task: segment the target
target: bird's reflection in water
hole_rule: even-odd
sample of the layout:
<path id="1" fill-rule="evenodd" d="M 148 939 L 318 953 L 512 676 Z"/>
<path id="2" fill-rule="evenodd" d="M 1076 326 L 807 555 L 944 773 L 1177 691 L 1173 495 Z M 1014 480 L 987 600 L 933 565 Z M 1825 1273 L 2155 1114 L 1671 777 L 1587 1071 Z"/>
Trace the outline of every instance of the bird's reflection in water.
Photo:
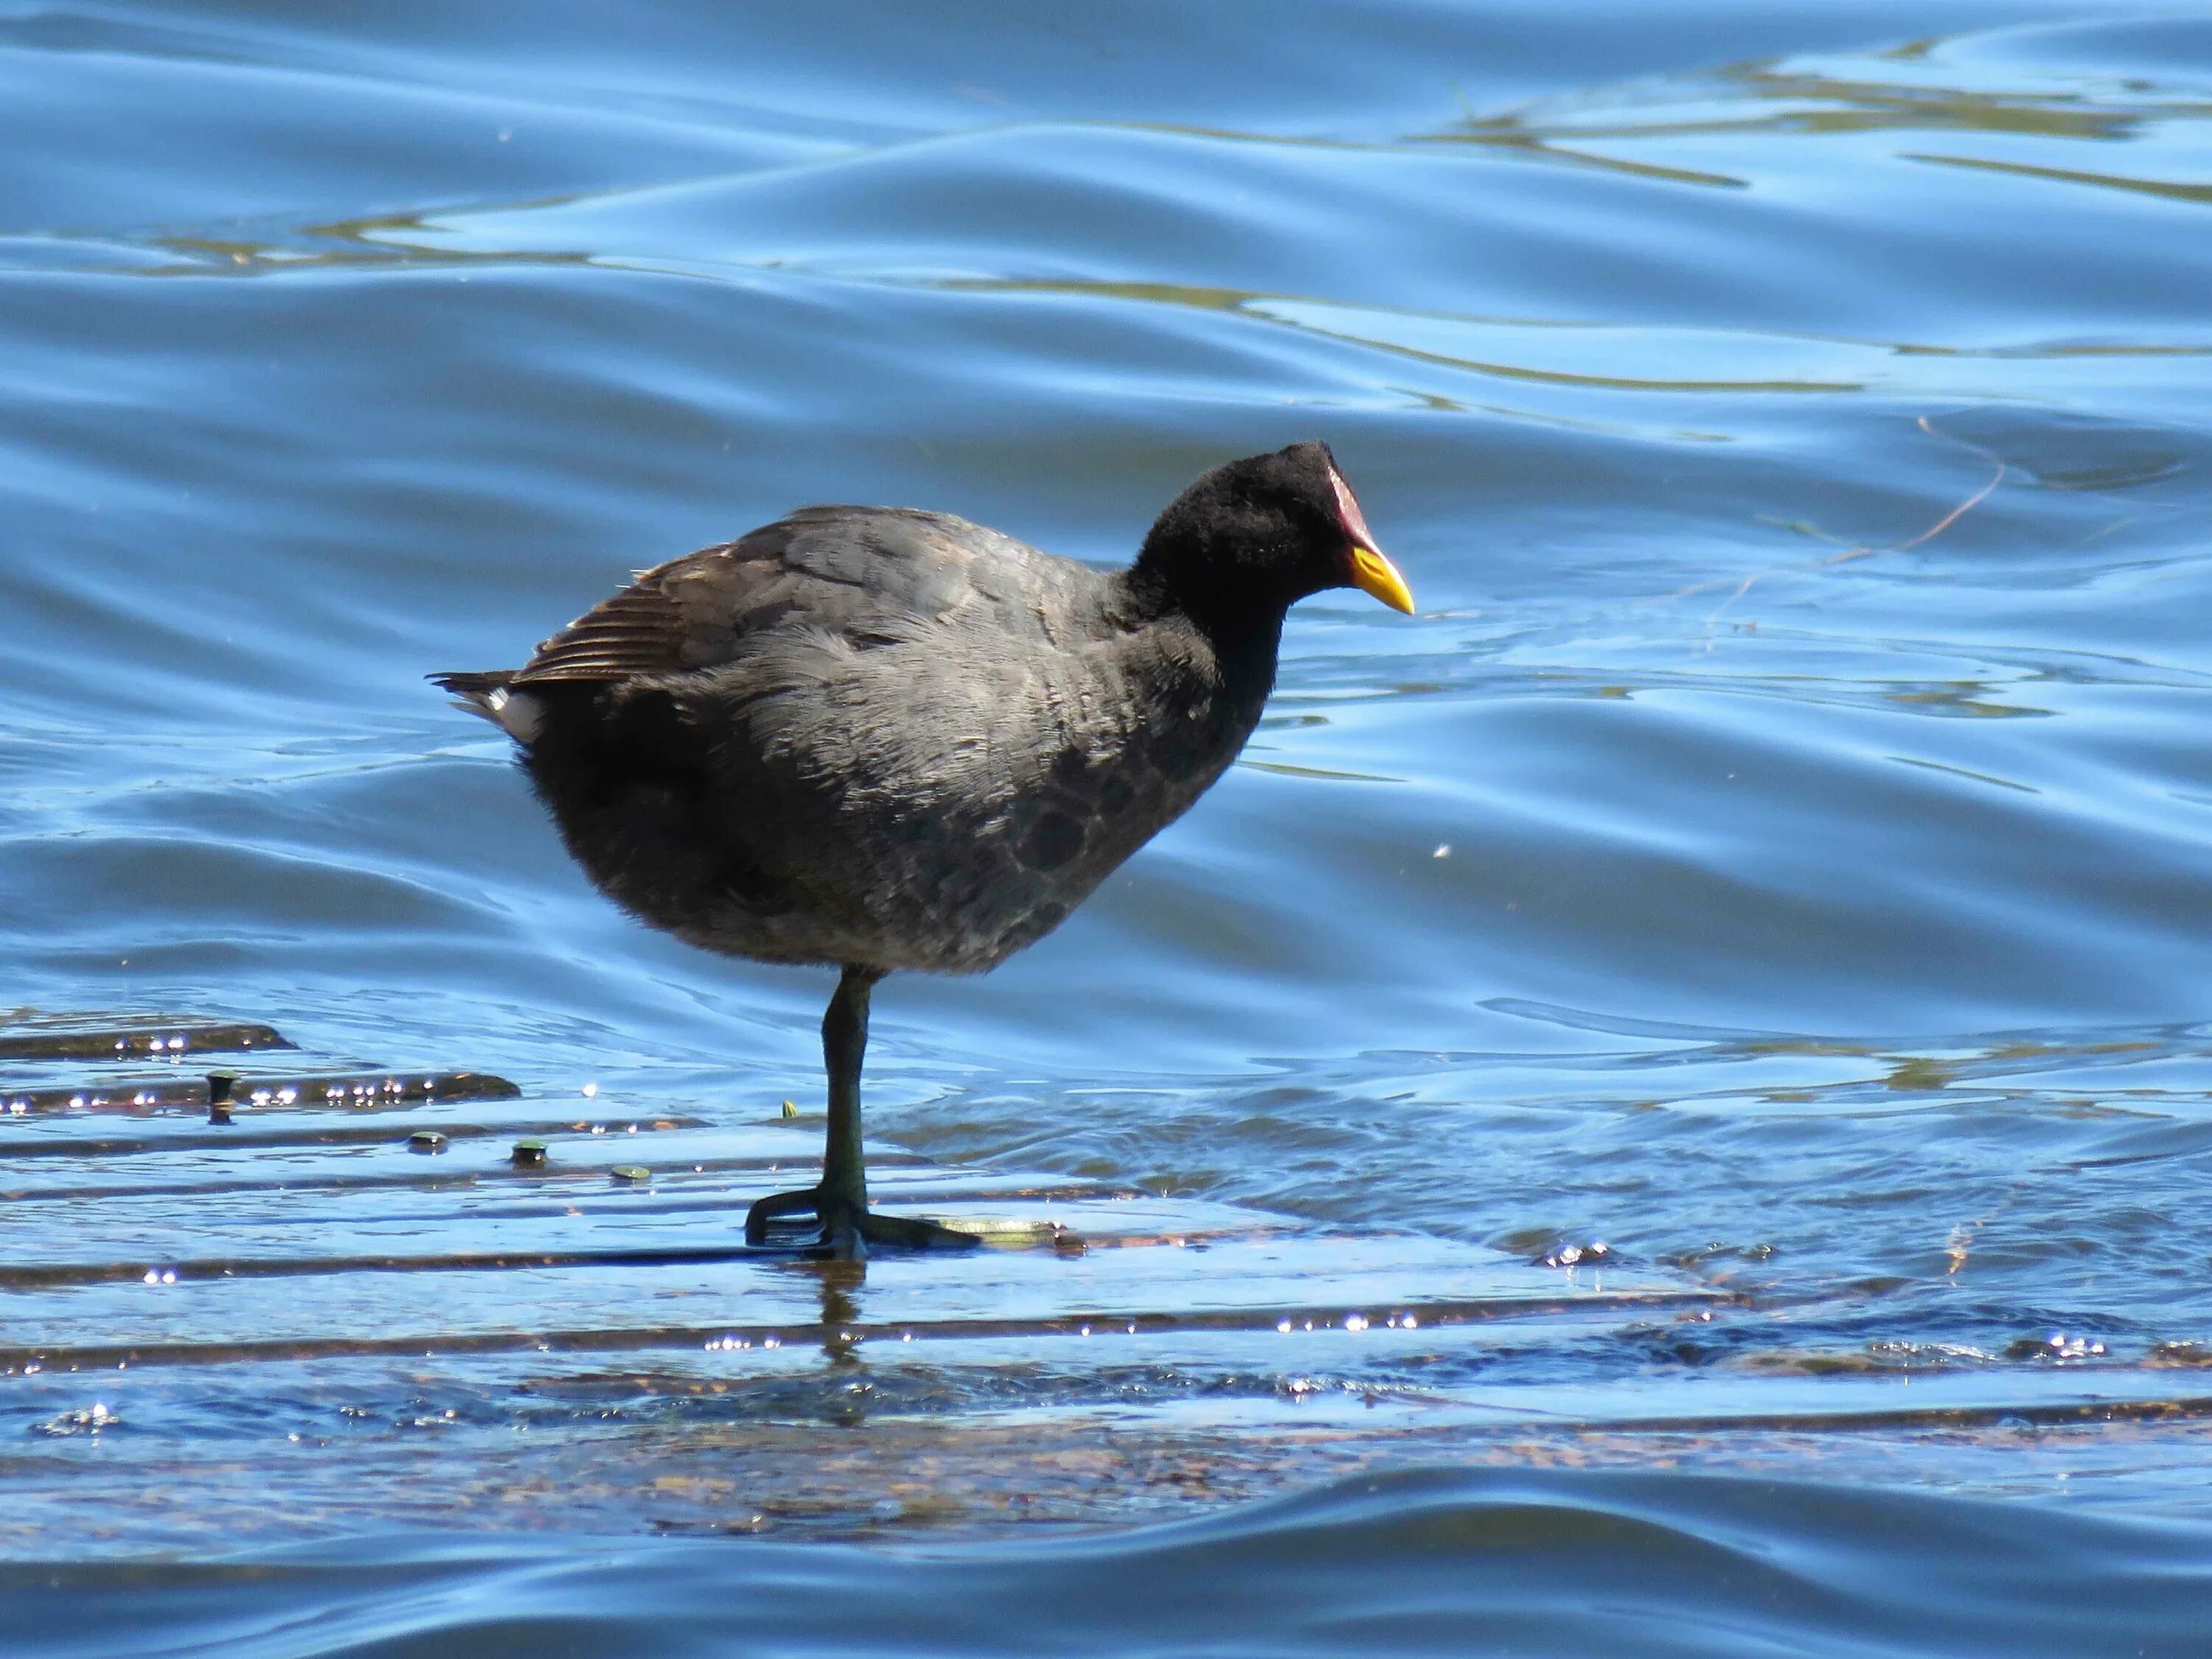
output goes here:
<path id="1" fill-rule="evenodd" d="M 862 1364 L 856 1352 L 860 1344 L 854 1328 L 860 1320 L 855 1297 L 866 1282 L 866 1261 L 830 1260 L 808 1263 L 808 1268 L 818 1276 L 821 1343 L 825 1359 L 834 1367 L 858 1369 Z"/>

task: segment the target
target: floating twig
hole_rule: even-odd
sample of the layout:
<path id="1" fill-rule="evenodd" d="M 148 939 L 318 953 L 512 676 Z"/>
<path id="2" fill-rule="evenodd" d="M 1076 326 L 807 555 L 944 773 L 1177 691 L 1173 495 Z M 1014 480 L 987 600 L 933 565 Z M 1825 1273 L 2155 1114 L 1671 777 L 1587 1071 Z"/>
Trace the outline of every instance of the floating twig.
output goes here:
<path id="1" fill-rule="evenodd" d="M 1921 532 L 1901 543 L 1884 546 L 1860 545 L 1804 563 L 1771 567 L 1735 579 L 1722 578 L 1692 585 L 1667 596 L 1669 602 L 1733 585 L 1733 590 L 1705 621 L 1709 629 L 1758 582 L 1770 576 L 1815 572 L 1881 553 L 1901 553 L 1920 547 L 1939 536 L 1990 496 L 2008 474 L 2008 465 L 1990 450 L 1936 428 L 1928 416 L 1917 417 L 1916 423 L 1927 434 L 1963 447 L 1992 463 L 1995 470 L 1985 483 Z"/>

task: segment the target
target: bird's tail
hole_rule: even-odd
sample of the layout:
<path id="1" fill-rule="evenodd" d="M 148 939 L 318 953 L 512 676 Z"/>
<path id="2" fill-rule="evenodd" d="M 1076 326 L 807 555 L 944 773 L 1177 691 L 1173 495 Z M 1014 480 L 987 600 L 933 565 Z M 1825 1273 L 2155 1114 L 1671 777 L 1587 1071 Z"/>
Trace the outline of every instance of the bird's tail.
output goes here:
<path id="1" fill-rule="evenodd" d="M 526 691 L 517 692 L 509 689 L 516 676 L 514 671 L 436 672 L 428 678 L 453 696 L 453 705 L 495 724 L 526 745 L 537 737 L 544 711 L 540 701 Z"/>

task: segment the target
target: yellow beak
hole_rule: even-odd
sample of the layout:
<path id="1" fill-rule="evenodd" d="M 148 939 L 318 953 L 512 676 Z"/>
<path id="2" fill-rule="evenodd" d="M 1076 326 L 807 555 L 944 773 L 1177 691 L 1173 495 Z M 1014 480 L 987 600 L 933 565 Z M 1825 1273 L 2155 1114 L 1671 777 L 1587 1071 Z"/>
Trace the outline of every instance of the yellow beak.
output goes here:
<path id="1" fill-rule="evenodd" d="M 1346 536 L 1352 585 L 1396 611 L 1410 615 L 1416 611 L 1413 599 L 1401 575 L 1375 544 L 1362 513 L 1349 488 L 1332 464 L 1329 472 L 1341 526 Z"/>
<path id="2" fill-rule="evenodd" d="M 1353 586 L 1389 606 L 1405 614 L 1414 614 L 1416 607 L 1413 599 L 1399 570 L 1377 550 L 1369 545 L 1354 544 L 1350 551 Z"/>

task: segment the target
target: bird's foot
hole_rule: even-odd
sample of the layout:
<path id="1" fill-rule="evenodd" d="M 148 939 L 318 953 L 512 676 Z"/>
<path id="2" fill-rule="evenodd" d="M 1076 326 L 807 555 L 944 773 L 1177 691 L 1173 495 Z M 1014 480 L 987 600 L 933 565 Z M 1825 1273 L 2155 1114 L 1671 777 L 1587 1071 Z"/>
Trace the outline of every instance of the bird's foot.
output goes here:
<path id="1" fill-rule="evenodd" d="M 744 1231 L 748 1246 L 769 1247 L 771 1225 L 786 1217 L 812 1217 L 815 1223 L 795 1229 L 801 1236 L 789 1242 L 774 1241 L 778 1247 L 844 1260 L 865 1258 L 870 1244 L 908 1250 L 965 1249 L 981 1245 L 981 1238 L 925 1219 L 891 1216 L 847 1200 L 825 1200 L 819 1188 L 771 1194 L 755 1202 L 748 1211 Z"/>

